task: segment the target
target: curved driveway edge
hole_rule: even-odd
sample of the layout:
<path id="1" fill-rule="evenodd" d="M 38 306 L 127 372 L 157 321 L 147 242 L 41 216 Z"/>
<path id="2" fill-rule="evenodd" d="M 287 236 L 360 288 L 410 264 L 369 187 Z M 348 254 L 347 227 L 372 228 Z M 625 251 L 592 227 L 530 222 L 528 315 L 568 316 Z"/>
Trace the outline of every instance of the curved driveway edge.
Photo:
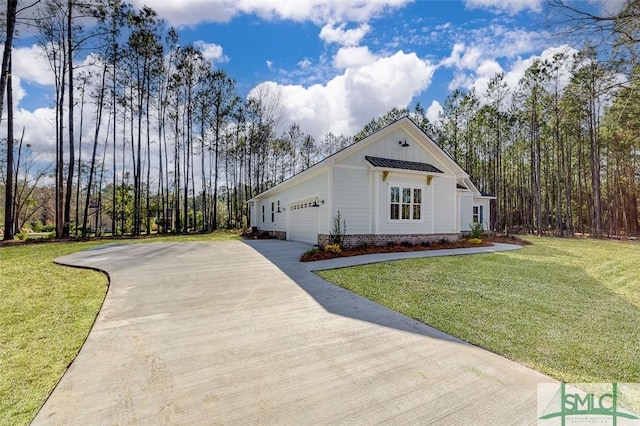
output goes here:
<path id="1" fill-rule="evenodd" d="M 103 246 L 57 259 L 60 263 L 103 270 L 110 275 L 110 289 L 95 324 L 80 353 L 36 417 L 33 424 L 297 424 L 536 424 L 536 384 L 555 381 L 537 372 L 456 339 L 327 282 L 310 271 L 314 269 L 343 266 L 345 260 L 301 263 L 296 260 L 309 245 L 273 240 L 202 243 L 164 243 Z"/>

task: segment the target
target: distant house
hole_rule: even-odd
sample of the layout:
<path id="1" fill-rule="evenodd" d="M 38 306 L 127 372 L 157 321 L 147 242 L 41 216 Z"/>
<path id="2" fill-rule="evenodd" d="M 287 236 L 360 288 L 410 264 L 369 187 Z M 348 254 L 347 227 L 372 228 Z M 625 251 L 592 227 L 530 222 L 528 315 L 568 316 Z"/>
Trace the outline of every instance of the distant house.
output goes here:
<path id="1" fill-rule="evenodd" d="M 282 239 L 305 242 L 322 246 L 328 243 L 338 211 L 346 226 L 345 246 L 353 246 L 365 243 L 380 245 L 390 242 L 419 242 L 444 239 L 451 240 L 457 239 L 475 222 L 483 223 L 486 230 L 490 215 L 490 200 L 496 198 L 481 194 L 469 178 L 468 174 L 412 121 L 405 117 L 329 157 L 276 186 L 249 200 L 251 211 L 250 222 L 253 227 L 270 233 Z"/>

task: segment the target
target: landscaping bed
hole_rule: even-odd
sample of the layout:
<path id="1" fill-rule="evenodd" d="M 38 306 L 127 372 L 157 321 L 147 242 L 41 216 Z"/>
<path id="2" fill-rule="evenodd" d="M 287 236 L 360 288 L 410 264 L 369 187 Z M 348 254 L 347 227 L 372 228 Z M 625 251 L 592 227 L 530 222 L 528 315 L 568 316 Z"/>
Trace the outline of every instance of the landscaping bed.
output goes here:
<path id="1" fill-rule="evenodd" d="M 480 242 L 472 241 L 472 239 L 466 238 L 453 242 L 449 242 L 445 240 L 433 242 L 426 242 L 421 244 L 401 243 L 393 243 L 382 246 L 368 245 L 363 245 L 352 248 L 341 248 L 337 251 L 330 246 L 324 249 L 316 248 L 305 252 L 301 257 L 300 261 L 304 262 L 331 259 L 333 258 L 354 256 L 367 254 L 405 252 L 459 248 L 480 247 L 492 246 L 495 243 L 506 243 L 523 245 L 531 243 L 516 236 L 506 235 L 498 235 L 488 236 L 482 238 Z"/>

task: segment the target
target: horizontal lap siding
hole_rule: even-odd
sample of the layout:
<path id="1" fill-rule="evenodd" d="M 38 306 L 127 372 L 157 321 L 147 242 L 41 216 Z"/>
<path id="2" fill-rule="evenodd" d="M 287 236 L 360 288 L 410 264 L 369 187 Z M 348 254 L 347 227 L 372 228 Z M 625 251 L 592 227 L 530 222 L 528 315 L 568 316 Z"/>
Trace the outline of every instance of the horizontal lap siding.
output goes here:
<path id="1" fill-rule="evenodd" d="M 260 230 L 277 231 L 286 231 L 286 225 L 291 203 L 300 201 L 307 202 L 312 202 L 316 196 L 326 203 L 320 204 L 319 213 L 319 233 L 327 232 L 327 228 L 326 224 L 328 220 L 327 195 L 328 181 L 327 172 L 297 184 L 293 187 L 272 195 L 259 201 L 256 206 L 257 225 Z M 281 213 L 275 213 L 275 223 L 271 223 L 271 202 L 275 202 L 276 211 L 278 199 L 280 202 Z M 262 205 L 265 205 L 265 223 L 262 222 Z"/>
<path id="2" fill-rule="evenodd" d="M 454 178 L 444 177 L 433 178 L 431 186 L 433 187 L 434 194 L 433 213 L 434 233 L 445 233 L 456 232 L 456 223 L 457 215 L 454 214 L 456 207 L 456 201 L 455 197 L 456 191 L 456 182 Z"/>
<path id="3" fill-rule="evenodd" d="M 333 202 L 334 218 L 338 211 L 340 211 L 341 217 L 346 223 L 346 229 L 347 233 L 370 233 L 370 208 L 371 204 L 370 197 L 370 172 L 364 168 L 355 169 L 351 168 L 335 167 L 333 173 L 333 181 L 334 195 Z"/>
<path id="4" fill-rule="evenodd" d="M 470 225 L 473 221 L 472 214 L 473 197 L 470 192 L 460 194 L 460 209 L 459 214 L 460 218 L 459 229 L 462 231 L 470 231 Z"/>

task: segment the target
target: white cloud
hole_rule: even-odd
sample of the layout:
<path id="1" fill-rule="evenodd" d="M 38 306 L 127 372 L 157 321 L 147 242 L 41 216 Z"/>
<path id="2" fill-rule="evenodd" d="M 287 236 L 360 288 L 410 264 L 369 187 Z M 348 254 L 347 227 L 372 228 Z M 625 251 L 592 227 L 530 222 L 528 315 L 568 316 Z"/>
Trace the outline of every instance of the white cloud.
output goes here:
<path id="1" fill-rule="evenodd" d="M 271 70 L 273 69 L 273 62 L 270 60 L 266 60 L 265 63 L 268 69 Z"/>
<path id="2" fill-rule="evenodd" d="M 202 51 L 204 58 L 209 61 L 215 63 L 225 63 L 229 61 L 229 58 L 223 53 L 223 49 L 220 45 L 209 43 L 199 40 L 194 43 L 195 47 Z"/>
<path id="3" fill-rule="evenodd" d="M 23 144 L 30 144 L 34 154 L 42 155 L 55 158 L 55 110 L 52 108 L 39 108 L 33 111 L 29 111 L 22 108 L 16 108 L 14 112 L 14 136 L 17 140 L 21 138 L 23 127 L 25 130 Z M 6 126 L 0 126 L 0 138 L 6 138 Z"/>
<path id="4" fill-rule="evenodd" d="M 362 39 L 370 30 L 370 26 L 367 24 L 363 24 L 356 28 L 352 29 L 345 29 L 347 24 L 343 23 L 336 27 L 332 24 L 326 24 L 321 30 L 319 36 L 325 43 L 337 43 L 344 46 L 355 46 L 359 44 Z"/>
<path id="5" fill-rule="evenodd" d="M 488 77 L 492 77 L 496 74 L 502 72 L 503 70 L 499 63 L 492 59 L 488 59 L 483 61 L 480 65 L 477 70 L 477 74 Z"/>
<path id="6" fill-rule="evenodd" d="M 518 67 L 523 54 L 529 54 L 539 48 L 544 34 L 517 29 L 509 29 L 496 24 L 463 33 L 458 36 L 461 41 L 455 43 L 449 56 L 441 61 L 440 65 L 455 69 L 454 75 L 448 86 L 449 90 L 463 88 L 468 90 L 475 89 L 478 94 L 482 94 L 486 89 L 490 81 L 496 74 L 504 71 L 502 64 L 507 61 L 513 62 L 513 66 Z M 518 83 L 514 81 L 513 88 Z"/>
<path id="7" fill-rule="evenodd" d="M 578 51 L 567 45 L 547 48 L 539 55 L 534 55 L 525 59 L 518 59 L 505 74 L 505 80 L 510 88 L 515 88 L 524 76 L 526 71 L 537 59 L 544 60 L 552 60 L 555 55 L 565 55 L 566 59 L 562 62 L 562 66 L 559 70 L 559 81 L 561 90 L 569 83 L 571 76 L 570 70 L 574 62 L 573 55 Z"/>
<path id="8" fill-rule="evenodd" d="M 372 17 L 387 9 L 402 7 L 413 0 L 372 0 L 368 1 L 358 0 L 184 0 L 178 1 L 156 0 L 134 0 L 133 5 L 139 8 L 146 5 L 158 12 L 159 16 L 165 19 L 172 25 L 180 27 L 194 25 L 205 22 L 227 22 L 240 14 L 254 14 L 266 19 L 282 19 L 300 22 L 309 21 L 319 24 L 348 21 L 355 22 L 366 22 Z"/>
<path id="9" fill-rule="evenodd" d="M 483 53 L 478 47 L 468 47 L 461 43 L 458 43 L 454 45 L 451 55 L 449 57 L 442 61 L 442 65 L 447 66 L 454 66 L 459 69 L 475 69 L 478 65 L 480 59 Z"/>
<path id="10" fill-rule="evenodd" d="M 341 69 L 345 69 L 354 67 L 358 67 L 374 63 L 377 59 L 375 55 L 371 53 L 368 47 L 346 47 L 339 49 L 334 58 L 333 62 L 335 67 Z"/>
<path id="11" fill-rule="evenodd" d="M 477 8 L 488 9 L 498 11 L 507 12 L 511 14 L 515 14 L 529 9 L 537 12 L 541 11 L 544 0 L 465 0 L 465 4 L 469 9 Z"/>
<path id="12" fill-rule="evenodd" d="M 589 2 L 598 4 L 600 7 L 600 13 L 604 16 L 614 16 L 621 12 L 625 6 L 626 7 L 629 3 L 629 0 L 592 0 Z"/>
<path id="13" fill-rule="evenodd" d="M 434 100 L 431 104 L 427 109 L 426 114 L 426 116 L 431 123 L 434 123 L 438 121 L 439 115 L 443 110 L 443 108 L 439 102 Z"/>
<path id="14" fill-rule="evenodd" d="M 470 72 L 457 72 L 448 87 L 451 91 L 457 88 L 463 88 L 467 90 L 475 90 L 479 97 L 483 99 L 490 80 L 495 77 L 496 73 L 504 72 L 504 80 L 508 87 L 512 90 L 516 89 L 520 81 L 524 76 L 527 69 L 532 66 L 536 60 L 545 60 L 552 61 L 556 55 L 565 55 L 558 70 L 558 87 L 561 92 L 568 85 L 571 77 L 571 68 L 574 62 L 573 55 L 578 51 L 567 45 L 560 46 L 552 47 L 545 49 L 540 55 L 532 55 L 525 58 L 519 57 L 514 61 L 505 69 L 498 63 L 494 60 L 484 60 L 477 69 Z"/>
<path id="15" fill-rule="evenodd" d="M 53 86 L 55 83 L 53 74 L 50 69 L 50 64 L 42 47 L 35 44 L 29 47 L 13 47 L 13 74 L 21 79 L 25 81 L 31 82 L 46 86 Z"/>
<path id="16" fill-rule="evenodd" d="M 427 61 L 421 59 L 414 53 L 406 53 L 399 51 L 391 56 L 378 58 L 370 64 L 345 69 L 344 73 L 332 79 L 325 85 L 318 84 L 307 87 L 300 85 L 280 85 L 274 82 L 260 83 L 280 93 L 284 115 L 289 122 L 283 124 L 297 123 L 319 141 L 326 133 L 331 132 L 337 135 L 351 135 L 360 130 L 364 124 L 372 118 L 383 114 L 393 107 L 405 107 L 411 102 L 412 98 L 423 91 L 430 85 L 432 76 L 436 67 Z M 249 95 L 256 93 L 257 87 Z"/>
<path id="17" fill-rule="evenodd" d="M 453 78 L 449 83 L 447 87 L 451 91 L 460 88 L 470 89 L 474 86 L 476 79 L 475 75 L 471 73 L 464 73 L 460 72 L 455 74 Z"/>

